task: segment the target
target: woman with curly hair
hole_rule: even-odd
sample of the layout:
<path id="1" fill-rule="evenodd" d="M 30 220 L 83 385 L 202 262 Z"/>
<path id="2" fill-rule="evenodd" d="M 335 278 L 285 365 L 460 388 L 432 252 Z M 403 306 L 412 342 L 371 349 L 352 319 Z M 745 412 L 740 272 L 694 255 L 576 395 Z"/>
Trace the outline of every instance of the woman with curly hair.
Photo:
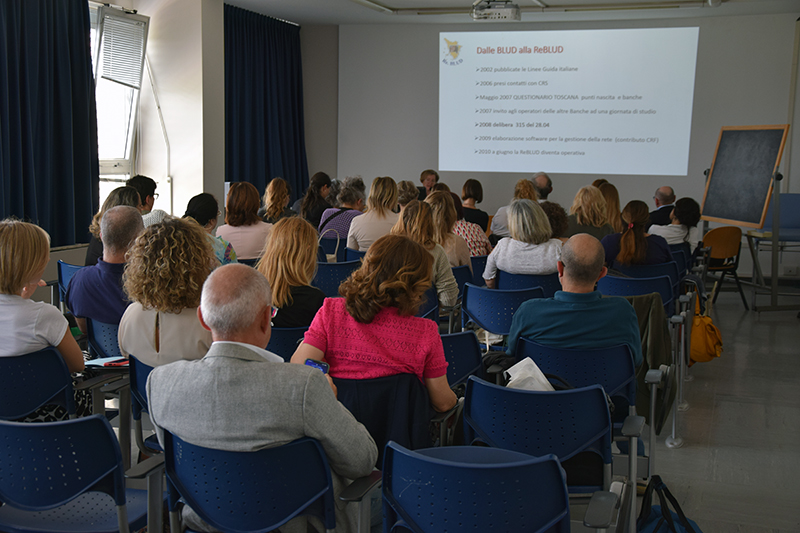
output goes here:
<path id="1" fill-rule="evenodd" d="M 277 310 L 271 322 L 274 327 L 308 327 L 317 311 L 322 305 L 325 295 L 320 289 L 310 286 L 316 270 L 317 242 L 317 232 L 308 221 L 298 217 L 282 218 L 273 228 L 263 255 L 258 263 L 257 268 L 266 278 L 272 291 L 272 306 Z"/>
<path id="2" fill-rule="evenodd" d="M 600 240 L 604 237 L 614 232 L 613 228 L 607 221 L 606 202 L 600 190 L 594 186 L 586 186 L 579 189 L 575 196 L 568 218 L 568 229 L 563 236 L 567 238 L 579 233 L 587 233 Z"/>
<path id="3" fill-rule="evenodd" d="M 273 224 L 282 218 L 287 217 L 296 216 L 295 212 L 291 210 L 288 206 L 290 199 L 290 191 L 288 183 L 282 178 L 276 177 L 269 182 L 266 188 L 263 198 L 263 207 L 259 209 L 258 214 L 264 222 Z"/>
<path id="4" fill-rule="evenodd" d="M 354 218 L 351 222 L 347 238 L 347 247 L 355 250 L 366 251 L 372 243 L 381 237 L 389 233 L 398 219 L 398 215 L 394 212 L 398 204 L 398 190 L 396 182 L 390 177 L 377 177 L 372 182 L 367 201 L 367 211 L 362 215 Z"/>
<path id="5" fill-rule="evenodd" d="M 247 260 L 256 259 L 261 256 L 273 224 L 264 223 L 258 216 L 259 195 L 255 186 L 247 182 L 235 182 L 230 185 L 226 206 L 225 224 L 217 228 L 217 236 L 221 237 L 232 244 L 237 253 L 237 258 Z"/>
<path id="6" fill-rule="evenodd" d="M 98 260 L 102 258 L 103 254 L 103 245 L 100 239 L 100 223 L 105 212 L 110 209 L 117 206 L 130 206 L 136 208 L 141 212 L 144 207 L 139 194 L 135 188 L 128 186 L 119 187 L 111 191 L 101 207 L 93 217 L 89 230 L 91 234 L 89 245 L 86 252 L 85 261 L 85 266 L 89 266 L 96 265 Z"/>
<path id="7" fill-rule="evenodd" d="M 622 217 L 625 228 L 623 232 L 607 235 L 601 242 L 605 250 L 606 266 L 613 268 L 618 265 L 644 265 L 665 263 L 673 260 L 669 246 L 664 238 L 658 235 L 651 235 L 645 231 L 649 224 L 649 210 L 647 204 L 638 200 L 633 200 L 626 205 L 622 212 Z"/>
<path id="8" fill-rule="evenodd" d="M 404 236 L 388 235 L 377 240 L 369 249 L 362 265 L 339 287 L 343 298 L 327 298 L 312 323 L 301 344 L 291 359 L 292 363 L 302 364 L 309 358 L 328 362 L 331 377 L 350 379 L 370 379 L 402 374 L 414 374 L 426 385 L 433 408 L 441 412 L 451 409 L 458 400 L 448 385 L 446 373 L 447 364 L 436 322 L 415 316 L 431 283 L 433 258 L 421 245 Z"/>
<path id="9" fill-rule="evenodd" d="M 202 327 L 197 317 L 197 308 L 200 302 L 202 286 L 217 261 L 203 229 L 195 221 L 168 216 L 160 223 L 147 227 L 128 251 L 126 267 L 123 276 L 123 286 L 132 302 L 121 319 L 118 338 L 121 351 L 126 357 L 132 355 L 148 366 L 157 366 L 183 359 L 201 359 L 212 343 L 210 332 Z"/>

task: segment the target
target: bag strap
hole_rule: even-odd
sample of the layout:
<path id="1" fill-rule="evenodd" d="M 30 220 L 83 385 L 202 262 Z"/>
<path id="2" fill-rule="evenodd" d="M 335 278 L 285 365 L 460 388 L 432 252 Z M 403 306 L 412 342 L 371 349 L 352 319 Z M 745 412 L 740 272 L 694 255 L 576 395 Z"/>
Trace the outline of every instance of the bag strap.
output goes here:
<path id="1" fill-rule="evenodd" d="M 335 218 L 340 215 L 349 210 L 350 209 L 344 208 L 339 208 L 339 211 L 333 214 L 327 219 L 326 220 L 319 229 L 320 233 L 323 234 L 325 229 L 330 222 Z M 337 235 L 338 237 L 338 233 L 337 231 Z"/>
<path id="2" fill-rule="evenodd" d="M 642 529 L 643 525 L 649 518 L 652 506 L 652 497 L 655 483 L 662 483 L 659 475 L 653 475 L 647 485 L 643 495 L 641 508 L 637 522 L 637 530 Z"/>
<path id="3" fill-rule="evenodd" d="M 336 246 L 334 251 L 334 255 L 338 256 L 338 250 L 340 243 L 340 238 L 338 232 L 336 232 L 336 230 L 332 228 L 328 228 L 327 230 L 321 232 L 321 233 L 318 239 L 318 244 L 320 244 L 322 239 L 325 234 L 329 232 L 333 232 L 336 237 Z"/>
<path id="4" fill-rule="evenodd" d="M 555 374 L 548 373 L 544 373 L 544 375 L 551 383 L 551 385 L 554 385 L 555 390 L 571 390 L 575 388 L 574 386 L 570 384 L 567 380 Z"/>
<path id="5" fill-rule="evenodd" d="M 659 497 L 661 498 L 662 492 L 664 497 L 668 500 L 676 514 L 678 515 L 681 525 L 685 528 L 688 533 L 696 533 L 694 529 L 685 515 L 677 501 L 663 482 L 662 481 L 659 491 Z M 672 520 L 671 513 L 668 513 L 670 516 L 668 520 Z M 665 509 L 664 503 L 662 503 L 662 509 Z"/>
<path id="6" fill-rule="evenodd" d="M 668 505 L 665 497 L 664 490 L 667 487 L 659 479 L 659 483 L 654 486 L 658 496 L 662 517 L 661 517 L 657 526 L 654 531 L 658 531 L 662 523 L 666 521 L 669 529 L 667 530 L 673 533 L 677 533 L 671 511 Z"/>

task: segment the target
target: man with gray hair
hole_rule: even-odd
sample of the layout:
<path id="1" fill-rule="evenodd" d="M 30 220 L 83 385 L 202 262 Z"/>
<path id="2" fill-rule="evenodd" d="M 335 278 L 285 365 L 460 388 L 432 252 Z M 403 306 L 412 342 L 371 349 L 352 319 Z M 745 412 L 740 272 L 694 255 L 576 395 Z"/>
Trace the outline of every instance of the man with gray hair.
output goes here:
<path id="1" fill-rule="evenodd" d="M 650 212 L 650 225 L 667 225 L 671 224 L 671 213 L 674 207 L 675 197 L 674 190 L 668 186 L 664 186 L 657 189 L 654 195 L 654 202 L 656 206 L 656 210 Z"/>
<path id="2" fill-rule="evenodd" d="M 72 312 L 81 331 L 87 333 L 86 318 L 109 324 L 118 324 L 130 302 L 122 287 L 122 277 L 126 261 L 125 256 L 127 251 L 144 228 L 142 218 L 138 209 L 128 206 L 117 206 L 105 211 L 100 224 L 100 237 L 103 244 L 103 257 L 94 265 L 83 268 L 74 274 L 68 286 L 65 299 L 66 306 Z"/>
<path id="3" fill-rule="evenodd" d="M 180 361 L 155 368 L 148 377 L 147 388 L 150 416 L 163 446 L 164 429 L 190 443 L 208 448 L 232 451 L 253 451 L 282 445 L 305 436 L 316 438 L 324 449 L 331 467 L 335 492 L 341 491 L 345 478 L 353 479 L 370 473 L 377 459 L 377 448 L 369 433 L 336 399 L 335 388 L 329 378 L 315 367 L 283 363 L 283 359 L 265 349 L 271 336 L 272 301 L 270 287 L 265 277 L 255 269 L 242 264 L 229 264 L 216 269 L 205 281 L 197 314 L 202 326 L 211 331 L 213 342 L 203 360 Z M 336 531 L 355 531 L 356 511 L 336 499 Z M 183 509 L 184 524 L 197 531 L 215 531 L 187 507 Z M 281 527 L 281 532 L 306 531 L 305 518 L 297 518 Z"/>
<path id="4" fill-rule="evenodd" d="M 603 297 L 595 288 L 597 281 L 606 275 L 607 269 L 604 265 L 604 250 L 599 240 L 589 234 L 576 234 L 564 244 L 557 266 L 562 289 L 556 292 L 553 298 L 527 300 L 522 304 L 514 315 L 508 341 L 507 355 L 514 355 L 518 338 L 523 337 L 546 346 L 572 349 L 609 347 L 624 344 L 630 347 L 637 368 L 643 360 L 637 315 L 629 302 L 622 297 Z"/>
<path id="5" fill-rule="evenodd" d="M 537 192 L 539 199 L 538 198 L 539 203 L 547 201 L 548 196 L 553 190 L 551 178 L 544 172 L 537 172 L 532 179 L 533 185 Z"/>

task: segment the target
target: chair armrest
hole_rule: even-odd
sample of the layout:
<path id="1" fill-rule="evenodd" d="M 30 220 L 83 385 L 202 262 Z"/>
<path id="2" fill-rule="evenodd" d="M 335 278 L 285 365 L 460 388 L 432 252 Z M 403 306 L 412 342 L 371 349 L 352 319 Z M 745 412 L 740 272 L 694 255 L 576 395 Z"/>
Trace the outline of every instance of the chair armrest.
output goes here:
<path id="1" fill-rule="evenodd" d="M 74 386 L 74 390 L 84 390 L 91 389 L 108 384 L 115 381 L 122 379 L 124 375 L 118 374 L 109 374 L 107 375 L 102 375 L 86 380 L 82 381 Z"/>
<path id="2" fill-rule="evenodd" d="M 117 393 L 121 390 L 125 388 L 130 386 L 130 380 L 128 376 L 123 378 L 115 381 L 106 385 L 101 388 L 101 392 L 110 394 Z"/>
<path id="3" fill-rule="evenodd" d="M 349 502 L 356 501 L 360 501 L 382 482 L 382 472 L 378 470 L 375 470 L 368 475 L 357 479 L 343 489 L 339 496 L 340 500 Z"/>
<path id="4" fill-rule="evenodd" d="M 621 431 L 622 435 L 626 437 L 639 437 L 643 430 L 645 423 L 645 417 L 634 415 L 630 415 L 625 418 Z"/>
<path id="5" fill-rule="evenodd" d="M 660 384 L 664 376 L 664 373 L 661 368 L 657 368 L 659 369 L 654 369 L 648 370 L 645 376 L 645 383 L 650 384 Z"/>
<path id="6" fill-rule="evenodd" d="M 593 493 L 585 512 L 583 523 L 585 527 L 596 529 L 604 529 L 610 527 L 614 517 L 616 509 L 619 507 L 619 498 L 617 494 L 609 491 L 598 491 Z"/>
<path id="7" fill-rule="evenodd" d="M 153 456 L 142 462 L 132 467 L 125 472 L 126 478 L 135 479 L 142 479 L 159 469 L 164 468 L 164 461 L 165 457 L 162 453 L 161 455 Z"/>

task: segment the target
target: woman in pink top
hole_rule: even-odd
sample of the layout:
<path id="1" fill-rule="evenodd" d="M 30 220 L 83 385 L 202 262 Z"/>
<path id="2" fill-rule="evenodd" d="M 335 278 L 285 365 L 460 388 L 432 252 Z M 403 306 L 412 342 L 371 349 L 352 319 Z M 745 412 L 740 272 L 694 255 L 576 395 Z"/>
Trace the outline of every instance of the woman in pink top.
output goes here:
<path id="1" fill-rule="evenodd" d="M 421 245 L 403 236 L 387 235 L 377 240 L 368 250 L 362 266 L 341 285 L 340 292 L 345 298 L 327 298 L 315 317 L 301 344 L 290 361 L 301 365 L 308 359 L 323 360 L 329 364 L 331 377 L 350 379 L 369 379 L 402 374 L 414 374 L 426 385 L 432 406 L 438 411 L 445 412 L 455 405 L 456 397 L 448 385 L 446 373 L 447 366 L 437 324 L 433 321 L 415 316 L 431 283 L 433 257 Z"/>

